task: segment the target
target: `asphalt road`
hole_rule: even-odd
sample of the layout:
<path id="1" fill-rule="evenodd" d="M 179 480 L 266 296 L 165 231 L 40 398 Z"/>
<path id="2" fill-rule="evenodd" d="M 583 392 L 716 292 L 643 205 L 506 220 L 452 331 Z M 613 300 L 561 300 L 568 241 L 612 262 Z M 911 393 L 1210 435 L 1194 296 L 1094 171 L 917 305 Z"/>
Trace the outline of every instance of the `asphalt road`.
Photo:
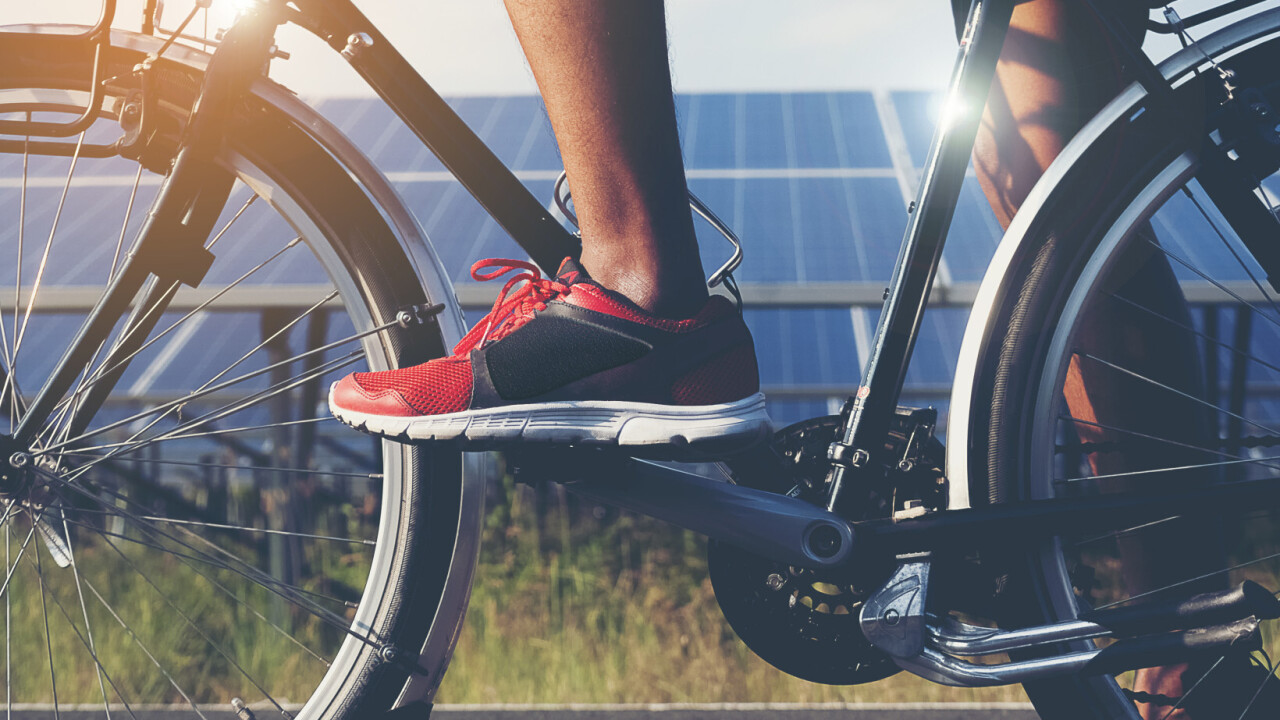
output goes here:
<path id="1" fill-rule="evenodd" d="M 1030 706 L 1019 704 L 954 703 L 949 704 L 857 705 L 833 704 L 807 705 L 783 704 L 670 704 L 636 705 L 440 705 L 431 714 L 431 720 L 1038 720 Z M 123 707 L 111 709 L 111 720 L 134 717 L 138 720 L 164 720 L 200 717 L 188 706 L 133 708 L 131 716 Z M 57 717 L 61 720 L 106 720 L 107 716 L 102 707 L 62 710 Z M 51 708 L 23 707 L 14 709 L 12 720 L 56 720 Z M 201 707 L 201 713 L 209 720 L 242 720 L 230 709 Z M 281 716 L 272 710 L 254 708 L 257 720 L 275 720 Z"/>

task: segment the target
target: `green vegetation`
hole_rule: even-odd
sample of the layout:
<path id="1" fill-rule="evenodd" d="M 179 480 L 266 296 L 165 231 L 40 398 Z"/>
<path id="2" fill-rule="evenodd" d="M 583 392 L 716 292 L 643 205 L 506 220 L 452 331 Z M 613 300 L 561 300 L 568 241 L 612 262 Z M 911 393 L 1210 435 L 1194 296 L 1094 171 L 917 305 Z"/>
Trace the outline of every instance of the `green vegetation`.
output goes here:
<path id="1" fill-rule="evenodd" d="M 447 703 L 843 702 L 1022 701 L 1020 687 L 976 691 L 942 688 L 903 674 L 868 686 L 832 687 L 803 682 L 768 666 L 741 643 L 721 616 L 707 576 L 705 539 L 658 522 L 585 502 L 556 485 L 534 489 L 515 485 L 507 475 L 491 486 L 482 549 L 469 614 L 438 700 Z M 12 577 L 10 623 L 13 653 L 8 664 L 14 697 L 26 701 L 53 700 L 44 622 L 47 613 L 59 702 L 101 703 L 98 673 L 85 647 L 83 614 L 88 613 L 95 648 L 111 676 L 101 679 L 112 702 L 118 701 L 112 683 L 129 702 L 184 702 L 174 683 L 201 703 L 227 703 L 233 696 L 257 703 L 263 697 L 236 664 L 282 701 L 304 699 L 326 667 L 272 626 L 289 629 L 305 646 L 330 657 L 342 639 L 342 633 L 274 597 L 269 591 L 226 569 L 151 550 L 127 529 L 109 524 L 105 540 L 81 527 L 75 547 L 84 590 L 83 608 L 72 571 L 56 569 L 39 539 L 31 542 Z M 325 597 L 352 598 L 362 582 L 369 550 L 336 543 L 311 543 L 301 550 L 299 584 Z M 1226 551 L 1246 558 L 1279 552 L 1267 517 L 1223 536 Z M 1101 543 L 1085 558 L 1097 572 L 1096 602 L 1123 596 L 1116 542 Z M 367 538 L 377 507 L 335 503 L 317 531 Z M 264 568 L 279 549 L 268 540 L 220 540 L 224 547 Z M 1257 564 L 1235 574 L 1277 586 L 1272 564 Z M 16 558 L 28 524 L 23 518 L 11 526 L 10 558 Z M 169 551 L 194 556 L 194 550 L 165 541 Z M 257 507 L 263 499 L 244 497 L 237 506 Z M 262 521 L 246 515 L 234 521 L 257 526 Z M 34 569 L 37 560 L 46 574 L 43 584 Z M 1278 639 L 1268 637 L 1268 648 L 1275 654 Z"/>
<path id="2" fill-rule="evenodd" d="M 557 485 L 535 489 L 514 486 L 509 477 L 500 481 L 487 515 L 482 554 L 466 623 L 438 701 L 450 703 L 655 702 L 818 702 L 1025 701 L 1020 687 L 975 691 L 942 688 L 904 674 L 874 684 L 846 687 L 823 686 L 787 676 L 756 657 L 736 636 L 721 617 L 707 574 L 704 538 L 649 519 L 586 504 Z"/>

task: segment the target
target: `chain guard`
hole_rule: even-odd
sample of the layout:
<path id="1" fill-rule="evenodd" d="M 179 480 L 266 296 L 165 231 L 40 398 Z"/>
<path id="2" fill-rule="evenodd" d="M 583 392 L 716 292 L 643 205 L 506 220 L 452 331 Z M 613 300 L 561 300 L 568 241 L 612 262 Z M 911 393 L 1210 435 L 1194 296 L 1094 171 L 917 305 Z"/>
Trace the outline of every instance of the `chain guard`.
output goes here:
<path id="1" fill-rule="evenodd" d="M 855 571 L 821 572 L 792 567 L 760 557 L 722 542 L 709 542 L 708 571 L 722 613 L 741 640 L 762 659 L 786 673 L 813 682 L 837 685 L 869 683 L 900 671 L 887 655 L 870 645 L 862 633 L 857 619 L 863 602 L 891 572 L 893 567 L 861 567 Z M 757 457 L 734 467 L 738 483 L 820 501 L 822 474 L 829 465 L 824 456 L 840 425 L 838 415 L 801 422 L 778 431 L 770 449 L 771 458 Z"/>

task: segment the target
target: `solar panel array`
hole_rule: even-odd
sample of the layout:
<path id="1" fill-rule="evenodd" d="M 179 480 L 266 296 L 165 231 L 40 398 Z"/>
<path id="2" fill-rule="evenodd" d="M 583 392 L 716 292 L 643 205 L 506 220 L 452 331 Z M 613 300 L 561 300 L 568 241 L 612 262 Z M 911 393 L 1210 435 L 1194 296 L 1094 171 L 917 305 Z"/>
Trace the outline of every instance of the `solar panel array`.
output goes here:
<path id="1" fill-rule="evenodd" d="M 887 285 L 932 133 L 936 95 L 923 92 L 853 91 L 810 93 L 690 94 L 676 98 L 690 188 L 738 232 L 745 245 L 745 261 L 736 274 L 749 296 L 766 300 L 748 305 L 745 315 L 756 339 L 762 382 L 779 425 L 835 411 L 856 386 L 870 349 L 883 288 Z M 293 231 L 263 203 L 244 208 L 250 193 L 240 186 L 224 215 L 243 212 L 235 233 L 222 240 L 208 285 L 218 288 L 281 253 L 250 276 L 200 322 L 228 343 L 189 348 L 177 332 L 155 344 L 151 360 L 131 366 L 120 386 L 138 398 L 159 398 L 203 383 L 202 368 L 229 365 L 262 337 L 266 324 L 257 298 L 289 296 L 292 307 L 307 307 L 328 292 L 326 274 L 308 253 L 283 250 Z M 159 180 L 147 176 L 126 227 L 119 228 L 134 180 L 131 165 L 119 159 L 84 163 L 75 183 L 76 216 L 57 218 L 69 159 L 32 157 L 24 172 L 20 155 L 0 155 L 0 206 L 12 208 L 24 202 L 28 244 L 21 267 L 23 286 L 30 286 L 43 264 L 39 241 L 59 222 L 40 302 L 64 302 L 73 310 L 87 307 L 77 294 L 102 281 L 116 251 L 116 238 L 132 239 Z M 384 171 L 427 232 L 474 320 L 483 313 L 499 288 L 475 284 L 467 274 L 473 261 L 491 257 L 524 257 L 520 250 L 382 102 L 372 99 L 324 99 L 314 103 Z M 972 289 L 980 280 L 1001 232 L 974 178 L 963 187 L 937 282 L 952 300 L 927 312 L 904 392 L 907 405 L 945 407 Z M 537 96 L 455 98 L 450 103 L 536 197 L 548 203 L 561 166 L 548 121 Z M 1201 260 L 1196 242 L 1210 232 L 1198 208 L 1179 196 L 1154 219 L 1161 244 L 1226 277 L 1244 276 L 1226 255 Z M 23 357 L 52 357 L 78 321 L 73 315 L 33 324 Z M 707 224 L 698 227 L 706 273 L 727 259 L 731 249 Z M 34 388 L 42 382 L 39 362 L 18 365 L 19 384 Z M 352 332 L 344 320 L 335 320 L 320 334 L 332 341 Z M 14 225 L 0 228 L 0 245 L 10 248 L 17 239 Z M 287 340 L 297 353 L 305 343 L 301 325 Z M 266 365 L 264 358 L 252 357 L 239 366 L 249 373 Z M 1253 343 L 1274 343 L 1265 325 L 1252 335 Z M 1230 332 L 1232 319 L 1223 317 L 1216 332 Z M 14 307 L 15 300 L 0 295 L 0 309 Z M 1198 328 L 1205 328 L 1205 309 L 1194 315 Z M 111 242 L 104 242 L 102 227 L 112 227 Z M 1185 282 L 1190 271 L 1174 267 Z"/>

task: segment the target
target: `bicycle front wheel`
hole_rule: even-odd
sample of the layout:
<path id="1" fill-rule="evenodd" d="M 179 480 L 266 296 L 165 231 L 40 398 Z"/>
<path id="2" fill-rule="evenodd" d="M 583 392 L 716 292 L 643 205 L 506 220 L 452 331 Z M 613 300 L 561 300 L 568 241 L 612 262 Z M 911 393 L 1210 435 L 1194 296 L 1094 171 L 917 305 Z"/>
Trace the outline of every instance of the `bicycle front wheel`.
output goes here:
<path id="1" fill-rule="evenodd" d="M 461 620 L 475 547 L 457 537 L 470 526 L 458 452 L 380 442 L 341 429 L 324 406 L 327 384 L 350 370 L 395 368 L 439 356 L 462 328 L 456 308 L 422 323 L 413 314 L 434 300 L 424 292 L 421 249 L 408 249 L 382 210 L 306 128 L 255 94 L 234 112 L 219 163 L 236 180 L 229 201 L 205 246 L 218 258 L 198 288 L 147 286 L 111 335 L 93 338 L 94 359 L 39 433 L 20 472 L 8 471 L 0 516 L 6 558 L 1 589 L 5 704 L 96 707 L 127 717 L 141 706 L 165 705 L 180 717 L 239 706 L 304 718 L 369 718 L 414 698 L 429 700 L 444 670 Z M 170 162 L 198 92 L 207 56 L 177 45 L 166 50 L 142 83 L 134 69 L 160 42 L 116 30 L 101 56 L 106 100 L 88 128 L 61 144 L 19 135 L 0 142 L 1 265 L 10 289 L 0 292 L 0 423 L 15 427 L 31 399 L 120 265 Z M 25 27 L 6 34 L 0 45 L 0 120 L 66 122 L 89 106 L 95 48 L 67 27 Z M 128 159 L 104 149 L 136 120 L 141 108 L 145 138 Z M 129 338 L 128 321 L 150 316 L 152 327 L 144 338 Z"/>
<path id="2" fill-rule="evenodd" d="M 970 500 L 975 504 L 1120 492 L 1153 494 L 1223 482 L 1280 479 L 1274 448 L 1280 441 L 1280 418 L 1274 396 L 1280 374 L 1280 296 L 1267 279 L 1278 277 L 1249 249 L 1280 231 L 1275 214 L 1277 155 L 1263 145 L 1276 127 L 1245 127 L 1238 112 L 1256 113 L 1280 101 L 1275 70 L 1280 44 L 1272 40 L 1218 61 L 1239 80 L 1233 101 L 1217 72 L 1182 76 L 1171 98 L 1152 98 L 1135 85 L 1082 133 L 1093 142 L 1041 192 L 1041 201 L 1019 227 L 1027 239 L 1012 258 L 988 326 L 1009 328 L 1006 336 L 979 351 L 967 420 L 970 448 L 987 448 L 968 462 Z M 1061 536 L 1015 560 L 1008 595 L 1015 610 L 1001 623 L 1030 624 L 1072 619 L 1087 609 L 1184 597 L 1249 580 L 1280 589 L 1280 557 L 1275 508 L 1243 508 L 1226 518 L 1192 522 L 1171 518 L 1098 533 Z M 1144 703 L 1156 717 L 1182 707 L 1197 717 L 1271 717 L 1276 707 L 1267 668 L 1239 654 L 1113 677 L 1068 678 L 1026 685 L 1042 718 L 1137 718 Z M 1274 33 L 1280 21 L 1272 12 L 1232 31 L 1231 48 Z M 1264 623 L 1263 636 L 1272 657 L 1276 656 L 1274 629 Z"/>

